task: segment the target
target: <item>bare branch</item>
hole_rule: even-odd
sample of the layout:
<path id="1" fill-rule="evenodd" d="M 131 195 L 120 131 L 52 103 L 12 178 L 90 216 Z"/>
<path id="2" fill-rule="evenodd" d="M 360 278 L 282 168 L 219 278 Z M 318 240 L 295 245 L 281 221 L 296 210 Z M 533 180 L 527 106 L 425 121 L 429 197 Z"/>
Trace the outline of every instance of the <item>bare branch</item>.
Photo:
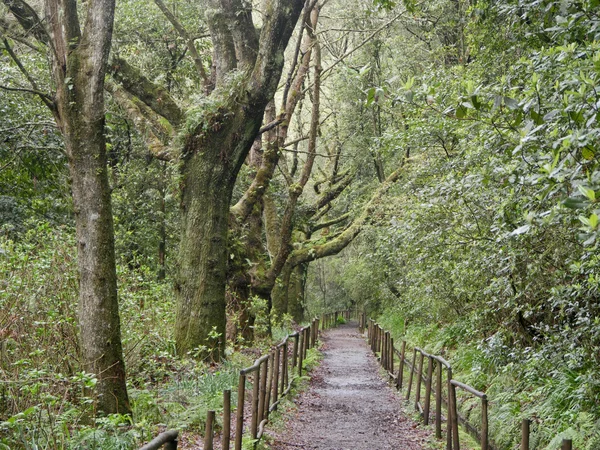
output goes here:
<path id="1" fill-rule="evenodd" d="M 168 20 L 169 20 L 180 36 L 185 42 L 198 72 L 202 78 L 206 93 L 210 92 L 212 85 L 206 73 L 202 60 L 199 55 L 195 45 L 194 39 L 190 36 L 182 25 L 173 14 L 166 6 L 162 0 L 154 0 L 155 3 L 163 13 Z"/>
<path id="2" fill-rule="evenodd" d="M 21 72 L 26 78 L 29 82 L 32 87 L 32 90 L 38 95 L 41 100 L 51 111 L 56 112 L 56 106 L 53 99 L 51 95 L 43 93 L 39 89 L 35 80 L 29 73 L 24 66 L 12 49 L 7 39 L 3 37 L 3 43 L 6 50 L 11 58 L 15 63 Z"/>

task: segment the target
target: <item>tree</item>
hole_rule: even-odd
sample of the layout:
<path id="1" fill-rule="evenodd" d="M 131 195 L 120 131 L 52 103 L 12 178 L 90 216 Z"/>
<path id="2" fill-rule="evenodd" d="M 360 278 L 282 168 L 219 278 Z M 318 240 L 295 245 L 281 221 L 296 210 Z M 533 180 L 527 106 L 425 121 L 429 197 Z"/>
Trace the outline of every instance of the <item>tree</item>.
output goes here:
<path id="1" fill-rule="evenodd" d="M 44 21 L 28 3 L 18 0 L 3 0 L 23 29 L 45 45 L 52 62 L 52 78 L 56 91 L 51 95 L 39 91 L 36 82 L 14 52 L 10 55 L 32 87 L 27 90 L 35 94 L 51 110 L 64 137 L 70 171 L 78 247 L 79 287 L 79 319 L 81 348 L 85 371 L 97 375 L 97 407 L 99 412 L 129 414 L 130 410 L 126 388 L 120 331 L 115 262 L 113 222 L 106 162 L 106 144 L 104 132 L 104 81 L 111 41 L 115 2 L 111 0 L 90 0 L 84 11 L 85 20 L 82 28 L 76 1 L 67 1 L 62 4 L 54 0 L 46 0 Z M 10 48 L 5 40 L 5 49 L 10 53 Z"/>
<path id="2" fill-rule="evenodd" d="M 124 60 L 116 58 L 113 62 L 113 76 L 131 94 L 182 132 L 181 206 L 182 224 L 178 274 L 175 285 L 178 302 L 176 333 L 177 352 L 183 356 L 193 349 L 200 349 L 199 356 L 221 357 L 225 343 L 225 297 L 227 254 L 227 240 L 232 192 L 239 171 L 260 129 L 265 108 L 275 93 L 284 64 L 284 51 L 304 4 L 301 0 L 290 1 L 268 0 L 262 6 L 262 25 L 258 33 L 252 18 L 252 8 L 240 0 L 211 0 L 206 2 L 206 18 L 213 45 L 213 71 L 210 81 L 203 73 L 203 64 L 196 64 L 198 73 L 204 80 L 204 86 L 210 93 L 184 112 L 168 92 L 150 82 Z M 177 21 L 172 15 L 168 20 Z"/>

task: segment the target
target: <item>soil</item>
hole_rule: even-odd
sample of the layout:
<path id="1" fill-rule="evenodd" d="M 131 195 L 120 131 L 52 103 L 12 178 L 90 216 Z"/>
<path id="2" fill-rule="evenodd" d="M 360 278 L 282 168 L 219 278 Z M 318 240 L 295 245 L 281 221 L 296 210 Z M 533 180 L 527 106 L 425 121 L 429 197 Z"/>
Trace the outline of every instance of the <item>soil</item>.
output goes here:
<path id="1" fill-rule="evenodd" d="M 313 373 L 310 387 L 296 402 L 298 407 L 283 430 L 274 436 L 273 450 L 295 449 L 346 450 L 389 449 L 412 450 L 428 448 L 431 433 L 405 414 L 400 397 L 381 377 L 378 363 L 364 339 L 359 333 L 355 322 L 325 332 L 321 337 L 323 344 L 323 362 Z"/>

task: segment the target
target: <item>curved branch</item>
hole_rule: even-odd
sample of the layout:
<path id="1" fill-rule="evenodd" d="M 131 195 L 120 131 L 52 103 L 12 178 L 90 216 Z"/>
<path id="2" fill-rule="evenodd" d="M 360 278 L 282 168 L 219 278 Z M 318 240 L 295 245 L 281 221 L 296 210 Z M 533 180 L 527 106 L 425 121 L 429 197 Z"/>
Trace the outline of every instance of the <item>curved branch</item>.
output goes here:
<path id="1" fill-rule="evenodd" d="M 44 28 L 43 23 L 33 8 L 23 0 L 3 0 L 3 2 L 10 10 L 13 15 L 27 34 L 30 33 L 40 42 L 47 45 L 50 43 L 49 35 L 46 29 Z"/>
<path id="2" fill-rule="evenodd" d="M 288 259 L 287 263 L 294 267 L 300 264 L 309 262 L 329 256 L 335 255 L 345 248 L 361 232 L 365 225 L 369 223 L 379 204 L 383 197 L 399 178 L 404 164 L 403 164 L 385 180 L 375 192 L 369 201 L 363 208 L 362 212 L 348 228 L 331 240 L 324 244 L 305 247 L 292 251 Z"/>
<path id="3" fill-rule="evenodd" d="M 171 23 L 180 36 L 186 43 L 189 52 L 193 60 L 197 70 L 203 81 L 204 86 L 207 93 L 212 89 L 212 85 L 207 75 L 202 62 L 195 45 L 194 39 L 190 37 L 190 36 L 182 25 L 173 14 L 166 6 L 162 0 L 154 0 L 154 2 L 165 16 Z"/>
<path id="4" fill-rule="evenodd" d="M 184 114 L 167 90 L 153 83 L 141 74 L 139 70 L 132 66 L 125 60 L 121 58 L 114 58 L 109 67 L 109 70 L 114 79 L 120 83 L 125 90 L 139 99 L 156 113 L 161 116 L 167 119 L 173 126 L 177 126 L 183 122 Z"/>

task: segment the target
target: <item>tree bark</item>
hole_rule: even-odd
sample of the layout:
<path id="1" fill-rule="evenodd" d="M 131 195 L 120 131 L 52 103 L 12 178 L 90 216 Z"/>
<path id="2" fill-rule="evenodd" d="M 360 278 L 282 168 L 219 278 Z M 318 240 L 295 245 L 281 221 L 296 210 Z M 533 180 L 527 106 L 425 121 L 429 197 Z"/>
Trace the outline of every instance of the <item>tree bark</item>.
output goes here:
<path id="1" fill-rule="evenodd" d="M 85 28 L 81 31 L 76 1 L 66 0 L 60 4 L 54 0 L 45 0 L 45 28 L 34 9 L 21 0 L 3 0 L 27 32 L 29 29 L 39 42 L 47 46 L 51 55 L 53 80 L 56 87 L 55 98 L 50 108 L 64 137 L 71 178 L 71 186 L 75 216 L 78 257 L 79 283 L 79 322 L 82 358 L 85 372 L 94 374 L 97 378 L 96 391 L 96 409 L 101 414 L 131 414 L 127 395 L 120 329 L 114 244 L 114 235 L 110 191 L 107 172 L 106 142 L 104 132 L 104 80 L 111 43 L 115 0 L 90 0 L 86 9 Z"/>
<path id="2" fill-rule="evenodd" d="M 216 20 L 210 22 L 210 30 L 215 48 L 216 76 L 217 89 L 211 94 L 221 106 L 213 116 L 204 118 L 187 136 L 183 155 L 182 212 L 182 232 L 179 262 L 180 266 L 176 289 L 178 304 L 176 330 L 176 347 L 180 355 L 199 349 L 196 356 L 216 359 L 223 356 L 226 328 L 226 301 L 227 239 L 232 191 L 239 171 L 259 131 L 266 105 L 273 98 L 283 67 L 285 48 L 302 9 L 303 1 L 270 0 L 265 8 L 271 13 L 266 17 L 258 41 L 252 33 L 244 38 L 246 32 L 253 28 L 251 16 L 239 0 L 211 0 L 208 15 Z M 226 75 L 236 67 L 248 73 L 236 89 L 237 96 L 216 98 L 231 95 L 228 89 L 218 89 L 228 82 Z"/>

